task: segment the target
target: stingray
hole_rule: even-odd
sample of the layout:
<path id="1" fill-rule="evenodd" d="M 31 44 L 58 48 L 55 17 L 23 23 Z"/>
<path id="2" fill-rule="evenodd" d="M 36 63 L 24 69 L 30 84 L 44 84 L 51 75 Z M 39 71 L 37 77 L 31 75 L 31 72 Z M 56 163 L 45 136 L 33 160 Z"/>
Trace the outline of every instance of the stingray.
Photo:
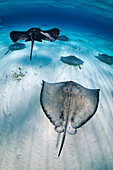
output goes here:
<path id="1" fill-rule="evenodd" d="M 106 54 L 98 54 L 98 56 L 94 56 L 97 58 L 101 61 L 108 64 L 113 64 L 113 56 L 110 56 Z"/>
<path id="2" fill-rule="evenodd" d="M 55 127 L 55 131 L 59 133 L 63 133 L 62 141 L 58 155 L 59 156 L 60 156 L 64 143 L 65 138 L 67 132 L 72 135 L 76 134 L 77 132 L 78 127 L 79 128 L 83 125 L 89 120 L 90 120 L 95 113 L 97 109 L 99 101 L 99 90 L 101 89 L 88 89 L 75 82 L 69 81 L 65 82 L 53 83 L 48 83 L 44 81 L 43 80 L 42 90 L 41 88 L 40 102 L 43 110 L 46 115 L 50 121 Z"/>
<path id="3" fill-rule="evenodd" d="M 75 66 L 79 66 L 80 70 L 81 69 L 80 65 L 84 65 L 82 64 L 85 62 L 80 59 L 74 56 L 70 56 L 72 55 L 65 57 L 61 57 L 61 59 L 60 60 L 65 63 L 71 65 Z"/>
<path id="4" fill-rule="evenodd" d="M 31 28 L 27 31 L 12 31 L 10 34 L 10 36 L 12 40 L 14 43 L 21 40 L 25 40 L 25 42 L 30 41 L 31 41 L 31 47 L 30 60 L 30 62 L 32 58 L 32 54 L 34 42 L 35 40 L 39 42 L 42 42 L 42 40 L 45 40 L 53 42 L 54 41 L 58 38 L 60 30 L 57 28 L 52 29 L 50 30 L 44 31 L 39 28 Z"/>
<path id="5" fill-rule="evenodd" d="M 69 41 L 69 38 L 67 36 L 63 35 L 61 36 L 60 37 L 59 35 L 58 40 L 63 41 Z"/>
<path id="6" fill-rule="evenodd" d="M 5 55 L 11 51 L 20 50 L 25 48 L 26 47 L 24 43 L 17 43 L 9 45 L 8 50 L 4 55 Z"/>

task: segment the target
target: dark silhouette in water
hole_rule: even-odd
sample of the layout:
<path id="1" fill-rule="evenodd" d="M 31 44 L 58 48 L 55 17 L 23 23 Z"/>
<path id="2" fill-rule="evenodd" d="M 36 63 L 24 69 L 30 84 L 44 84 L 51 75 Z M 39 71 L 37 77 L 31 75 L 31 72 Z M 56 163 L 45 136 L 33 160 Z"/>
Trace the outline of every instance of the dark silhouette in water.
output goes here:
<path id="1" fill-rule="evenodd" d="M 72 55 L 65 57 L 61 57 L 61 59 L 60 60 L 65 63 L 71 65 L 75 66 L 79 66 L 80 70 L 81 69 L 80 65 L 81 65 L 85 62 L 80 59 L 74 56 L 70 56 Z"/>
<path id="2" fill-rule="evenodd" d="M 10 34 L 10 36 L 11 38 L 14 43 L 21 40 L 25 40 L 25 42 L 30 41 L 31 41 L 31 46 L 30 61 L 32 58 L 32 53 L 34 42 L 35 40 L 39 42 L 42 42 L 42 40 L 45 40 L 53 42 L 54 41 L 58 38 L 60 30 L 57 28 L 52 29 L 50 30 L 44 31 L 39 28 L 32 28 L 27 31 L 12 31 Z"/>
<path id="3" fill-rule="evenodd" d="M 65 82 L 53 83 L 48 83 L 44 81 L 43 80 L 42 90 L 41 88 L 40 102 L 43 110 L 50 121 L 55 127 L 55 131 L 59 133 L 60 133 L 64 132 L 60 148 L 58 155 L 59 157 L 62 150 L 66 135 L 67 132 L 72 135 L 73 135 L 78 132 L 77 131 L 78 127 L 79 128 L 92 118 L 92 117 L 95 113 L 97 109 L 99 100 L 99 89 L 88 89 L 75 82 L 69 81 Z"/>
<path id="4" fill-rule="evenodd" d="M 63 41 L 69 41 L 69 38 L 67 36 L 63 35 L 61 36 L 60 37 L 59 35 L 58 40 Z"/>
<path id="5" fill-rule="evenodd" d="M 9 45 L 8 50 L 4 55 L 5 55 L 10 51 L 20 50 L 26 48 L 25 44 L 23 43 L 17 43 Z"/>
<path id="6" fill-rule="evenodd" d="M 98 56 L 94 56 L 97 58 L 101 61 L 108 64 L 113 64 L 113 56 L 110 56 L 106 54 L 98 54 Z"/>

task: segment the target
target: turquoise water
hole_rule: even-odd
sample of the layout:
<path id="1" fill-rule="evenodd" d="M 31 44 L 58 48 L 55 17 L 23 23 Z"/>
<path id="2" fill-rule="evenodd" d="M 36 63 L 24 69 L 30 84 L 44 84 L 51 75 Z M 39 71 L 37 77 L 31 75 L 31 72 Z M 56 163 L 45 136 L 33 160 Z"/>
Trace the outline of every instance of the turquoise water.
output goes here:
<path id="1" fill-rule="evenodd" d="M 3 27 L 7 27 L 24 24 L 29 24 L 33 25 L 46 24 L 52 23 L 57 26 L 59 24 L 78 27 L 80 29 L 87 29 L 93 32 L 97 32 L 107 37 L 108 36 L 112 41 L 113 35 L 112 36 L 113 24 L 113 15 L 112 11 L 113 7 L 113 2 L 111 1 L 98 1 L 95 0 L 91 1 L 85 1 L 87 2 L 81 1 L 65 1 L 61 3 L 60 1 L 49 1 L 45 3 L 44 1 L 39 2 L 37 1 L 32 3 L 32 1 L 27 2 L 27 1 L 19 1 L 14 2 L 14 1 L 1 2 L 0 7 L 0 21 L 1 19 L 0 25 Z"/>
<path id="2" fill-rule="evenodd" d="M 71 170 L 88 169 L 95 170 L 106 169 L 110 170 L 113 169 L 113 85 L 113 66 L 101 61 L 95 57 L 101 54 L 106 54 L 113 57 L 113 0 L 84 0 L 66 0 L 61 2 L 60 0 L 36 1 L 17 1 L 9 0 L 7 1 L 0 1 L 0 170 L 46 170 L 44 169 L 51 170 L 55 169 L 62 170 Z M 63 149 L 60 158 L 57 157 L 62 137 L 62 133 L 61 135 L 54 131 L 54 127 L 43 112 L 40 103 L 40 93 L 42 85 L 42 79 L 50 83 L 55 83 L 65 81 L 74 81 L 89 89 L 100 89 L 99 105 L 96 113 L 91 120 L 78 130 L 77 134 L 73 135 L 67 134 Z M 33 27 L 37 27 L 46 30 L 54 28 L 60 28 L 60 35 L 64 35 L 68 37 L 70 41 L 61 41 L 57 40 L 54 42 L 42 41 L 44 42 L 35 42 L 34 44 L 32 61 L 29 61 L 31 42 L 19 41 L 25 44 L 26 48 L 19 50 L 11 51 L 4 56 L 12 42 L 9 35 L 11 31 L 25 31 Z M 61 56 L 65 57 L 73 55 L 84 61 L 84 63 L 81 68 L 68 65 L 60 61 Z"/>

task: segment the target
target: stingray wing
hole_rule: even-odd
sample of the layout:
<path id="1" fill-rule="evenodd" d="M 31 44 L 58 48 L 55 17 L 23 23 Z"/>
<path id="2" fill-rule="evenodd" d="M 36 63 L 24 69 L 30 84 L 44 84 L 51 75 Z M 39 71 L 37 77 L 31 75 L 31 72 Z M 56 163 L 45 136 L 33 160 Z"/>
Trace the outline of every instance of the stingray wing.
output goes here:
<path id="1" fill-rule="evenodd" d="M 99 101 L 99 93 L 100 89 L 89 89 L 85 88 L 82 86 L 78 84 L 76 85 L 78 86 L 73 86 L 73 98 L 72 96 L 73 106 L 72 106 L 74 109 L 72 114 L 71 112 L 71 124 L 73 128 L 78 128 L 85 124 L 95 113 L 97 109 Z"/>
<path id="2" fill-rule="evenodd" d="M 26 40 L 27 39 L 26 34 L 26 32 L 24 31 L 13 31 L 10 33 L 10 37 L 11 39 L 14 43 L 21 40 Z"/>
<path id="3" fill-rule="evenodd" d="M 61 93 L 62 93 L 61 89 L 62 85 L 62 83 L 48 83 L 44 81 L 43 82 L 43 83 L 41 91 L 40 100 L 42 108 L 46 115 L 53 124 L 53 125 L 58 126 L 62 125 L 62 116 L 61 118 L 63 111 L 64 107 L 63 106 L 65 98 Z"/>
<path id="4" fill-rule="evenodd" d="M 53 42 L 54 41 L 58 38 L 60 31 L 58 28 L 55 28 L 50 30 L 44 31 L 42 30 L 40 31 L 41 35 L 41 39 L 46 40 Z"/>

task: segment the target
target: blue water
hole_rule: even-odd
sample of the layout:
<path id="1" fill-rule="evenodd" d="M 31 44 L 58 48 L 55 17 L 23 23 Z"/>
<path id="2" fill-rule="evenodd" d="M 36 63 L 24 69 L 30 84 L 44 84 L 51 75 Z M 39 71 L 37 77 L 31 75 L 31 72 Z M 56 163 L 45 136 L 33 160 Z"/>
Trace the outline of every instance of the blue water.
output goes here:
<path id="1" fill-rule="evenodd" d="M 113 28 L 113 1 L 98 1 L 94 0 L 92 1 L 70 1 L 66 1 L 61 3 L 60 1 L 47 1 L 49 2 L 42 1 L 39 4 L 37 0 L 34 4 L 31 0 L 28 4 L 27 1 L 20 1 L 15 3 L 14 1 L 7 1 L 7 3 L 5 3 L 1 1 L 0 8 L 0 20 L 1 20 L 0 24 L 4 29 L 4 27 L 8 27 L 18 25 L 22 26 L 24 24 L 28 25 L 28 28 L 31 24 L 32 26 L 34 25 L 38 27 L 41 24 L 50 24 L 50 23 L 57 27 L 59 24 L 66 25 L 70 27 L 74 26 L 80 29 L 84 29 L 89 31 L 92 32 L 98 33 L 108 39 L 113 40 L 113 36 L 112 32 Z"/>

